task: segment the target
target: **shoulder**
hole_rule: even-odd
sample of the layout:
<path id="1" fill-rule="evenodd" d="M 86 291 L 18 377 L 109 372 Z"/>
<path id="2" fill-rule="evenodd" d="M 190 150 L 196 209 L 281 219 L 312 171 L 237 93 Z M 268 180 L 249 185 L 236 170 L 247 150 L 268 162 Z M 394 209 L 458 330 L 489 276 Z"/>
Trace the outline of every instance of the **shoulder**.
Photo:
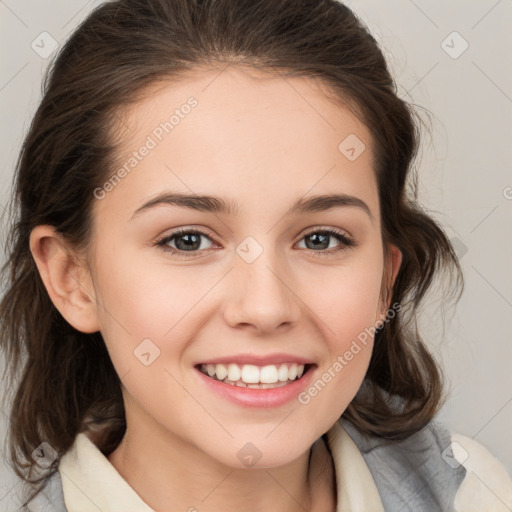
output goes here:
<path id="1" fill-rule="evenodd" d="M 512 479 L 503 464 L 485 447 L 473 439 L 462 434 L 455 433 L 451 434 L 451 446 L 454 457 L 454 464 L 463 465 L 467 473 L 455 498 L 454 508 L 456 512 L 469 512 L 485 510 L 492 510 L 496 512 L 504 512 L 512 510 Z"/>
<path id="2" fill-rule="evenodd" d="M 58 470 L 48 477 L 42 490 L 20 510 L 27 510 L 31 512 L 67 512 L 64 501 L 61 476 Z"/>
<path id="3" fill-rule="evenodd" d="M 452 433 L 443 425 L 433 421 L 421 430 L 402 441 L 388 441 L 368 436 L 360 432 L 349 421 L 341 420 L 342 425 L 359 449 L 367 464 L 378 488 L 385 510 L 422 511 L 445 511 L 466 512 L 488 510 L 499 511 L 512 509 L 512 482 L 504 466 L 485 448 L 478 442 L 459 434 Z M 482 481 L 479 485 L 475 483 L 481 473 Z"/>

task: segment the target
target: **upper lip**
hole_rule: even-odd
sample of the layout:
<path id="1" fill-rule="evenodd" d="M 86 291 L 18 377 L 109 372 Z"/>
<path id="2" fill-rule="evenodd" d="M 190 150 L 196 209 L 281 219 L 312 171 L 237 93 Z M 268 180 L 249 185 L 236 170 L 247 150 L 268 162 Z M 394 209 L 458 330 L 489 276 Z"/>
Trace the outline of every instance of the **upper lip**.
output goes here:
<path id="1" fill-rule="evenodd" d="M 240 365 L 249 364 L 258 366 L 275 365 L 284 363 L 313 364 L 311 360 L 307 358 L 295 355 L 282 353 L 263 355 L 245 354 L 233 355 L 214 358 L 200 361 L 198 364 L 229 364 L 231 363 Z"/>

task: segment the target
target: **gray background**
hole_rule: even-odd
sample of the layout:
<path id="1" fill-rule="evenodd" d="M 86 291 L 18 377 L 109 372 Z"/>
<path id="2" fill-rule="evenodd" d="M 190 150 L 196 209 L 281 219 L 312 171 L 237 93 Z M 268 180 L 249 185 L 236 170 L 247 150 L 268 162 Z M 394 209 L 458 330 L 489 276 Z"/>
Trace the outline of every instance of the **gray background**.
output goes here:
<path id="1" fill-rule="evenodd" d="M 512 0 L 445 0 L 354 0 L 346 3 L 364 20 L 383 47 L 398 84 L 400 96 L 431 112 L 433 133 L 431 138 L 426 132 L 420 157 L 421 202 L 445 228 L 453 240 L 465 272 L 466 290 L 457 307 L 452 309 L 443 323 L 438 301 L 431 299 L 423 314 L 421 323 L 430 347 L 442 363 L 448 378 L 451 394 L 442 412 L 442 418 L 451 429 L 476 439 L 498 457 L 512 474 L 512 373 L 510 367 L 512 360 L 512 171 L 512 71 L 509 63 L 512 46 Z M 49 61 L 30 47 L 46 31 L 60 44 L 99 1 L 69 0 L 0 0 L 0 32 L 1 42 L 0 103 L 2 115 L 0 143 L 1 183 L 0 207 L 6 204 L 15 161 L 22 141 L 41 96 L 41 76 Z M 16 481 L 4 463 L 0 468 L 0 509 L 17 510 L 13 499 Z M 6 411 L 0 411 L 0 433 L 3 441 L 8 420 Z"/>

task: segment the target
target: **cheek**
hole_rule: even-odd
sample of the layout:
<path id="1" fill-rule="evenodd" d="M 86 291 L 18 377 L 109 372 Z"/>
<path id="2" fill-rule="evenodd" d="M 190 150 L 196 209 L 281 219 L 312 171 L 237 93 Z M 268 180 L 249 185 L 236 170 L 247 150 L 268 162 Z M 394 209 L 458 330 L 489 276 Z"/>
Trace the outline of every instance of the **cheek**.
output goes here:
<path id="1" fill-rule="evenodd" d="M 189 329 L 191 322 L 197 322 L 196 313 L 198 305 L 202 298 L 215 283 L 215 276 L 202 276 L 184 267 L 161 264 L 149 264 L 142 258 L 129 257 L 125 251 L 123 257 L 110 258 L 102 257 L 107 263 L 98 267 L 96 291 L 98 302 L 98 312 L 100 319 L 101 331 L 115 364 L 129 368 L 133 365 L 134 359 L 133 351 L 146 339 L 151 340 L 162 353 L 177 353 L 180 349 L 180 339 L 188 339 L 182 334 Z"/>
<path id="2" fill-rule="evenodd" d="M 125 256 L 123 260 L 118 258 L 115 265 L 105 265 L 97 279 L 102 285 L 99 291 L 104 308 L 100 308 L 101 322 L 101 332 L 116 372 L 120 377 L 133 407 L 146 410 L 160 424 L 176 424 L 185 432 L 190 429 L 189 418 L 204 412 L 179 383 L 184 380 L 179 363 L 189 340 L 194 338 L 193 330 L 199 326 L 201 309 L 196 306 L 216 281 L 212 276 L 201 276 L 183 268 L 160 265 L 139 264 Z M 168 411 L 185 410 L 189 412 L 171 420 Z"/>
<path id="3" fill-rule="evenodd" d="M 318 324 L 322 326 L 325 337 L 332 349 L 342 350 L 349 341 L 357 336 L 366 329 L 374 326 L 378 317 L 383 266 L 382 260 L 374 256 L 369 250 L 369 258 L 362 254 L 360 258 L 355 257 L 348 263 L 339 267 L 323 268 L 317 269 L 314 280 L 310 278 L 303 281 L 311 283 L 307 289 L 303 288 L 303 294 L 308 305 L 315 313 L 320 320 Z"/>
<path id="4" fill-rule="evenodd" d="M 324 397 L 325 414 L 329 415 L 330 408 L 340 412 L 345 409 L 357 391 L 366 373 L 373 348 L 373 339 L 377 323 L 382 274 L 382 261 L 373 254 L 379 254 L 378 246 L 374 252 L 368 251 L 368 258 L 362 253 L 360 258 L 351 260 L 350 264 L 338 267 L 334 273 L 332 268 L 324 270 L 314 277 L 315 286 L 311 288 L 307 296 L 307 304 L 314 311 L 317 318 L 316 325 L 320 328 L 327 350 L 319 372 L 319 380 L 305 397 L 305 403 L 328 387 Z"/>
<path id="5" fill-rule="evenodd" d="M 300 403 L 306 406 L 315 416 L 323 418 L 326 425 L 332 424 L 345 410 L 356 394 L 366 374 L 372 353 L 376 323 L 375 314 L 378 302 L 380 286 L 371 280 L 359 290 L 349 286 L 348 279 L 345 286 L 329 289 L 329 306 L 320 314 L 323 321 L 316 324 L 322 326 L 322 335 L 327 349 L 314 379 L 309 386 L 298 398 Z"/>

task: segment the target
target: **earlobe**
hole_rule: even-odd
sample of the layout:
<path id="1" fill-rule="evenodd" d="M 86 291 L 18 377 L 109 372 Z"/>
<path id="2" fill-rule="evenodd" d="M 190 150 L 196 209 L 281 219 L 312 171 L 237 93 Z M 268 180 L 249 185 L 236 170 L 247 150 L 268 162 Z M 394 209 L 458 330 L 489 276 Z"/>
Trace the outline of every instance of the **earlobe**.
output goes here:
<path id="1" fill-rule="evenodd" d="M 401 251 L 397 246 L 390 244 L 388 250 L 382 282 L 381 291 L 381 316 L 385 316 L 390 307 L 393 293 L 393 288 L 401 266 L 403 256 Z"/>
<path id="2" fill-rule="evenodd" d="M 96 299 L 88 271 L 85 265 L 74 253 L 52 226 L 46 225 L 38 225 L 32 231 L 30 237 L 30 250 L 38 269 L 40 276 L 52 302 L 66 320 L 76 329 L 82 332 L 91 333 L 99 330 Z"/>
<path id="3" fill-rule="evenodd" d="M 390 286 L 392 288 L 394 284 L 400 268 L 401 266 L 403 256 L 402 253 L 398 247 L 394 245 L 391 245 L 389 251 L 390 249 L 390 257 L 392 269 L 391 280 Z"/>

